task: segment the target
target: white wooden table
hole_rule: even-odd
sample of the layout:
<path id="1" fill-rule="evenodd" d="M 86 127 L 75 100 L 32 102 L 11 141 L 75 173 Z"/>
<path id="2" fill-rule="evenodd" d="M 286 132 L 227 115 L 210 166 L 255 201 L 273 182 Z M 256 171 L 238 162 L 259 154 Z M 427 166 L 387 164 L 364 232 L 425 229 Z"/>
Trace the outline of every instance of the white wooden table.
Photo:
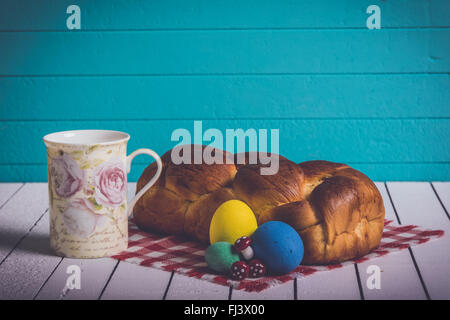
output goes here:
<path id="1" fill-rule="evenodd" d="M 443 229 L 446 233 L 444 238 L 364 263 L 350 266 L 330 272 L 319 273 L 278 286 L 259 293 L 248 293 L 177 274 L 117 261 L 109 258 L 86 260 L 68 259 L 54 256 L 49 248 L 49 230 L 47 185 L 43 183 L 0 183 L 0 299 L 224 299 L 446 299 L 450 299 L 450 182 L 388 182 L 376 183 L 384 198 L 387 218 L 402 224 L 415 224 L 425 227 Z M 66 268 L 70 265 L 81 266 L 81 290 L 71 290 L 63 297 L 62 292 L 68 276 Z M 381 270 L 381 289 L 368 289 L 366 283 L 369 276 L 366 269 L 370 265 L 378 265 Z M 135 184 L 129 184 L 130 194 L 134 193 Z"/>

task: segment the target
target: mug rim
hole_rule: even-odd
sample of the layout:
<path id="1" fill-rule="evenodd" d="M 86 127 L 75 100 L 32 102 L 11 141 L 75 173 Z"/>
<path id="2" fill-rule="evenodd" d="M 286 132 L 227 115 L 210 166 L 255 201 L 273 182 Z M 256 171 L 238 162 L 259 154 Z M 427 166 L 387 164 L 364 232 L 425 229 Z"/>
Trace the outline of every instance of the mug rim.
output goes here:
<path id="1" fill-rule="evenodd" d="M 43 138 L 44 143 L 47 145 L 47 143 L 54 144 L 72 146 L 80 146 L 103 145 L 110 145 L 128 141 L 130 139 L 130 135 L 125 132 L 113 130 L 91 129 L 84 129 L 82 130 L 72 130 L 53 132 L 46 135 Z M 86 136 L 91 135 L 93 136 L 102 134 L 111 136 L 110 138 L 106 137 L 103 141 L 102 139 L 90 141 L 82 142 L 73 141 L 75 142 L 68 141 L 64 141 L 64 139 L 68 139 L 78 134 L 79 135 L 83 134 Z M 118 137 L 114 137 L 115 134 Z"/>

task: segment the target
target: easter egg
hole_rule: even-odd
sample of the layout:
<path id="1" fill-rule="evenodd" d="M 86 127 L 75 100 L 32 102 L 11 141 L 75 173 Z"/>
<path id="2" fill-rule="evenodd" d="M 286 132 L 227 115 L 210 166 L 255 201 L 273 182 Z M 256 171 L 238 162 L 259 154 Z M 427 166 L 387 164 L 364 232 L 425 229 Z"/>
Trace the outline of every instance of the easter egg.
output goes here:
<path id="1" fill-rule="evenodd" d="M 238 253 L 234 250 L 232 245 L 227 242 L 216 242 L 208 247 L 205 252 L 205 259 L 208 265 L 208 267 L 217 272 L 222 273 L 227 273 L 230 271 L 231 265 L 235 262 L 240 260 Z"/>
<path id="2" fill-rule="evenodd" d="M 297 232 L 289 225 L 283 222 L 277 221 L 271 221 L 263 224 L 252 234 L 252 246 L 254 251 L 255 257 L 263 261 L 269 272 L 276 274 L 285 274 L 295 269 L 302 262 L 304 251 L 303 243 Z"/>
<path id="3" fill-rule="evenodd" d="M 232 244 L 239 238 L 243 236 L 249 236 L 257 229 L 257 222 L 254 214 L 249 206 L 243 202 L 238 200 L 230 200 L 221 204 L 214 214 L 210 226 L 209 235 L 211 244 L 221 241 L 228 242 Z"/>

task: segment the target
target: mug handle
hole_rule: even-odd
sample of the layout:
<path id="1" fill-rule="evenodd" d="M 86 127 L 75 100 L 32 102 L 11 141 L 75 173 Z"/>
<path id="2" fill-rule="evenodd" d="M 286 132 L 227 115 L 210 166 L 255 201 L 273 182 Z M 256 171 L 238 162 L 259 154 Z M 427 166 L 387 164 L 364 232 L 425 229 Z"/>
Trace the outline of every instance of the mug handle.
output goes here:
<path id="1" fill-rule="evenodd" d="M 130 173 L 132 160 L 138 155 L 142 154 L 146 154 L 154 158 L 157 164 L 157 172 L 143 188 L 134 196 L 132 200 L 128 202 L 127 216 L 130 216 L 131 213 L 135 204 L 150 187 L 154 185 L 161 173 L 162 169 L 162 163 L 160 158 L 158 154 L 152 150 L 143 148 L 144 149 L 139 149 L 133 152 L 127 156 L 127 174 Z"/>

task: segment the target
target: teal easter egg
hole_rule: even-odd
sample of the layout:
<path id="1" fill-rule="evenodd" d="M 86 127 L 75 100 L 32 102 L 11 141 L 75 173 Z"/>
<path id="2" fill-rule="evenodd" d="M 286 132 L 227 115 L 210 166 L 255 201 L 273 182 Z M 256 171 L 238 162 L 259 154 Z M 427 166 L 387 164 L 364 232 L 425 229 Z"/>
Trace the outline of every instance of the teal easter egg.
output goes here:
<path id="1" fill-rule="evenodd" d="M 303 258 L 304 250 L 303 243 L 296 230 L 286 223 L 278 221 L 270 221 L 259 226 L 252 236 L 252 246 L 254 251 L 255 257 L 263 261 L 270 273 L 279 274 L 285 274 L 295 269 L 301 262 Z"/>
<path id="2" fill-rule="evenodd" d="M 239 254 L 234 250 L 232 244 L 225 242 L 217 242 L 207 247 L 205 254 L 205 259 L 207 263 L 209 268 L 219 273 L 226 273 L 230 272 L 231 265 L 235 262 L 240 260 Z"/>

